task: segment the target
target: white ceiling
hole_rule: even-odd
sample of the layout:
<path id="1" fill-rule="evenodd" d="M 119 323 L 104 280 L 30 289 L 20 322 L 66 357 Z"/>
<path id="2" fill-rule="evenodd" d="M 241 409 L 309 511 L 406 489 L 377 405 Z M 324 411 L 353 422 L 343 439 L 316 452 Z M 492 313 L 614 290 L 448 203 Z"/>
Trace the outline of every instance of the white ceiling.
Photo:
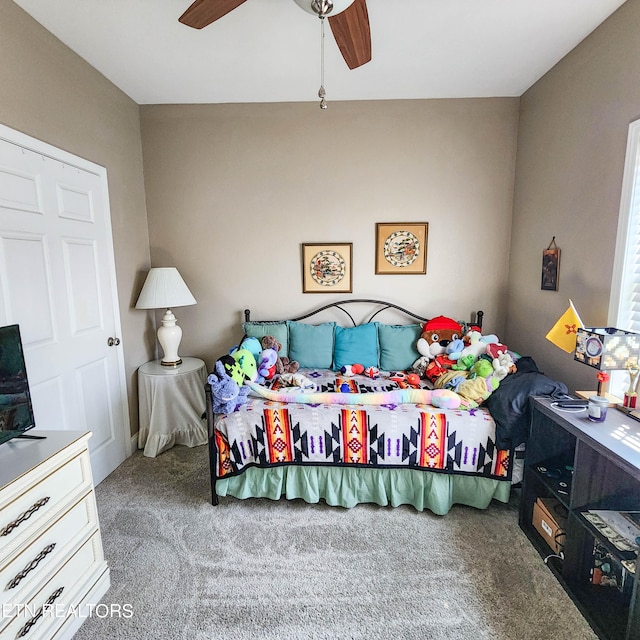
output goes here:
<path id="1" fill-rule="evenodd" d="M 300 9 L 292 0 L 250 0 L 200 32 L 177 22 L 191 0 L 13 0 L 139 104 L 316 101 L 320 79 L 320 20 Z M 373 61 L 355 70 L 349 70 L 339 53 L 327 24 L 325 52 L 325 84 L 328 101 L 465 97 L 519 96 L 622 4 L 625 0 L 367 0 L 372 36 Z"/>

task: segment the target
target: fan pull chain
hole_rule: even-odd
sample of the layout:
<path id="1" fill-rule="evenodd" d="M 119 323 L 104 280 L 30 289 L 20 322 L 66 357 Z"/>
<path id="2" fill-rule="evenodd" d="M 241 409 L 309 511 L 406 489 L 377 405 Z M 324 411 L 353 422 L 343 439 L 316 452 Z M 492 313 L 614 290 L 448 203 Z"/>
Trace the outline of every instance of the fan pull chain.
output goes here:
<path id="1" fill-rule="evenodd" d="M 320 109 L 327 109 L 327 105 L 325 97 L 326 93 L 324 86 L 324 42 L 325 38 L 324 27 L 324 21 L 325 19 L 323 15 L 320 15 L 321 27 L 321 84 L 318 92 L 318 96 L 320 99 L 320 103 L 319 105 Z"/>

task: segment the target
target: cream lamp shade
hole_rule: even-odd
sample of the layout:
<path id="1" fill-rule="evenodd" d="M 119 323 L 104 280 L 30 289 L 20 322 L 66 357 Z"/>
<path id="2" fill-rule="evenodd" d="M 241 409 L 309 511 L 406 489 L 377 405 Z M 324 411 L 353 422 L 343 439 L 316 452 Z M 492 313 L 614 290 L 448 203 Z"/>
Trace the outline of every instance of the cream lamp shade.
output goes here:
<path id="1" fill-rule="evenodd" d="M 197 304 L 196 300 L 175 267 L 163 267 L 159 268 L 151 268 L 147 276 L 135 306 L 138 309 L 156 309 L 167 308 L 157 332 L 157 337 L 164 353 L 161 364 L 165 366 L 178 366 L 182 361 L 178 354 L 178 350 L 182 335 L 182 330 L 177 324 L 177 320 L 171 309 L 177 307 Z"/>

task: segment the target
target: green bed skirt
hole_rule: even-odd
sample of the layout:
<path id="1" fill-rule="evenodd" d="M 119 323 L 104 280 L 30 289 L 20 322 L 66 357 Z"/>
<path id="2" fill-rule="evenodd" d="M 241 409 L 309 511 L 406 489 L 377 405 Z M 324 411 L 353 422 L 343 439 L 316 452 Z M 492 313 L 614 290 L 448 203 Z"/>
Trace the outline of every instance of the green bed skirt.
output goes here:
<path id="1" fill-rule="evenodd" d="M 509 499 L 511 485 L 510 481 L 474 476 L 455 475 L 410 469 L 377 469 L 321 466 L 281 466 L 269 468 L 249 467 L 242 474 L 229 478 L 216 480 L 216 492 L 218 496 L 231 496 L 241 499 L 252 498 L 266 498 L 277 500 L 284 496 L 288 499 L 300 498 L 309 503 L 317 503 L 322 499 L 329 505 L 350 508 L 360 503 L 374 503 L 382 506 L 410 504 L 419 511 L 427 509 L 438 515 L 445 515 L 453 504 L 462 504 L 482 509 L 487 508 L 493 499 L 506 503 Z"/>

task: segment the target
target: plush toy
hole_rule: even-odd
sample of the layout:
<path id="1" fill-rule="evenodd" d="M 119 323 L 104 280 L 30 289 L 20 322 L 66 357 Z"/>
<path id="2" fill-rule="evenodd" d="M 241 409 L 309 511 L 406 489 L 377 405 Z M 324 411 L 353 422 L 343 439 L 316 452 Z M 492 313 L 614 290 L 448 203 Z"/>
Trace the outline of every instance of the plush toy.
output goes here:
<path id="1" fill-rule="evenodd" d="M 501 354 L 507 353 L 509 347 L 499 342 L 491 343 L 486 345 L 485 352 L 492 360 L 496 358 Z"/>
<path id="2" fill-rule="evenodd" d="M 431 359 L 425 356 L 421 356 L 410 366 L 410 371 L 415 373 L 421 377 L 421 378 L 425 377 L 428 366 Z"/>
<path id="3" fill-rule="evenodd" d="M 460 324 L 453 319 L 443 316 L 438 316 L 429 320 L 423 325 L 421 337 L 417 341 L 417 350 L 421 355 L 431 359 L 438 355 L 444 354 L 448 345 L 454 340 L 460 339 L 462 334 L 462 328 Z"/>
<path id="4" fill-rule="evenodd" d="M 493 359 L 492 364 L 494 371 L 494 375 L 501 381 L 510 373 L 515 373 L 517 370 L 516 366 L 510 354 L 505 352 L 506 353 L 500 353 L 497 357 Z"/>
<path id="5" fill-rule="evenodd" d="M 294 373 L 298 371 L 299 367 L 299 363 L 296 361 L 290 361 L 287 356 L 278 356 L 275 365 L 276 369 L 275 370 L 277 374 L 288 373 Z M 266 335 L 261 338 L 261 343 L 262 349 L 272 349 L 276 351 L 276 355 L 282 348 L 282 346 L 274 336 L 270 335 Z"/>
<path id="6" fill-rule="evenodd" d="M 258 377 L 257 381 L 261 383 L 274 377 L 276 373 L 276 364 L 278 357 L 277 353 L 274 349 L 268 348 L 261 351 L 257 365 L 258 369 Z"/>
<path id="7" fill-rule="evenodd" d="M 370 366 L 365 369 L 363 373 L 368 377 L 372 379 L 377 379 L 380 375 L 380 371 L 377 367 L 373 366 Z"/>
<path id="8" fill-rule="evenodd" d="M 260 342 L 257 338 L 245 336 L 239 345 L 235 346 L 230 350 L 229 354 L 232 355 L 238 350 L 243 349 L 250 351 L 258 363 L 260 355 L 263 347 Z"/>
<path id="9" fill-rule="evenodd" d="M 460 339 L 453 339 L 446 348 L 445 353 L 449 359 L 453 360 L 457 360 L 465 346 L 464 340 Z"/>
<path id="10" fill-rule="evenodd" d="M 486 353 L 489 345 L 499 343 L 497 336 L 493 334 L 483 335 L 477 330 L 474 329 L 469 331 L 465 335 L 463 340 L 465 345 L 462 350 L 448 355 L 449 359 L 457 360 L 459 364 L 465 365 L 459 368 L 470 369 L 472 364 L 482 355 Z M 464 363 L 459 362 L 464 359 Z"/>
<path id="11" fill-rule="evenodd" d="M 223 365 L 226 373 L 230 377 L 240 386 L 244 383 L 245 379 L 256 381 L 258 377 L 257 366 L 256 360 L 250 351 L 243 349 L 239 349 L 231 355 L 226 355 L 219 358 Z"/>
<path id="12" fill-rule="evenodd" d="M 465 357 L 467 362 L 465 368 L 470 369 L 469 361 L 471 360 L 471 365 L 486 349 L 487 344 L 485 342 L 481 342 L 482 334 L 476 330 L 470 330 L 464 337 L 463 344 L 463 348 L 458 352 L 450 354 L 450 359 L 459 360 Z"/>
<path id="13" fill-rule="evenodd" d="M 279 378 L 279 382 L 282 386 L 289 387 L 296 387 L 303 392 L 318 392 L 318 385 L 309 378 L 299 373 L 282 373 Z"/>
<path id="14" fill-rule="evenodd" d="M 463 371 L 469 371 L 473 366 L 476 360 L 476 356 L 473 355 L 473 353 L 469 353 L 460 356 L 456 362 L 451 368 L 454 370 Z"/>
<path id="15" fill-rule="evenodd" d="M 390 372 L 389 380 L 396 382 L 401 389 L 409 388 L 420 388 L 420 376 L 414 372 L 408 373 L 400 371 L 396 372 Z"/>
<path id="16" fill-rule="evenodd" d="M 361 374 L 364 372 L 364 365 L 357 363 L 356 364 L 343 366 L 340 370 L 341 373 L 346 376 L 351 376 Z"/>
<path id="17" fill-rule="evenodd" d="M 449 370 L 456 362 L 447 358 L 445 355 L 439 355 L 430 361 L 423 376 L 432 382 L 435 382 L 438 378 Z"/>
<path id="18" fill-rule="evenodd" d="M 410 403 L 415 404 L 430 404 L 437 408 L 450 409 L 456 409 L 461 406 L 461 396 L 447 389 L 417 389 L 409 388 L 383 392 L 349 393 L 322 392 L 312 393 L 288 393 L 281 391 L 275 391 L 248 381 L 247 385 L 257 394 L 275 402 L 282 402 L 314 404 L 344 404 L 351 405 L 358 404 L 377 405 Z"/>
<path id="19" fill-rule="evenodd" d="M 435 388 L 449 389 L 457 392 L 459 386 L 470 374 L 470 372 L 451 369 L 439 377 L 434 384 Z"/>
<path id="20" fill-rule="evenodd" d="M 249 387 L 239 385 L 226 373 L 224 362 L 220 359 L 215 362 L 214 371 L 208 377 L 208 383 L 210 384 L 212 392 L 212 406 L 214 413 L 231 413 L 247 401 L 247 395 L 249 391 Z"/>
<path id="21" fill-rule="evenodd" d="M 494 371 L 492 363 L 483 358 L 478 360 L 474 364 L 470 373 L 469 377 L 462 382 L 457 387 L 456 392 L 461 396 L 471 403 L 470 406 L 474 405 L 479 406 L 497 389 L 500 383 L 498 377 L 494 375 Z"/>

